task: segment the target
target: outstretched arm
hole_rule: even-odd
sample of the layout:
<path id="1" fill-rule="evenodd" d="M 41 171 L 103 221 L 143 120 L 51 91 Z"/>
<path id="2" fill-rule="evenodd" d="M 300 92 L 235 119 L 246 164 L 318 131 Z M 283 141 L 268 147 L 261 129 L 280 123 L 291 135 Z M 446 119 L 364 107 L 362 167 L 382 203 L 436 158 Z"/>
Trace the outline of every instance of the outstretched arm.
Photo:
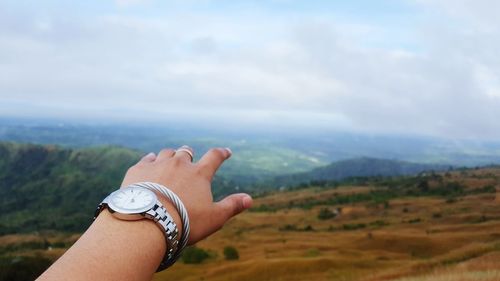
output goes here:
<path id="1" fill-rule="evenodd" d="M 151 280 L 153 274 L 160 263 L 166 250 L 165 236 L 152 220 L 128 221 L 116 219 L 106 209 L 73 246 L 44 273 L 38 278 L 41 280 Z M 222 148 L 215 148 L 206 153 L 197 163 L 192 163 L 189 154 L 184 152 L 176 152 L 172 149 L 164 149 L 157 156 L 151 153 L 142 158 L 139 162 L 128 170 L 122 183 L 122 187 L 133 183 L 149 181 L 154 182 L 167 186 L 181 198 L 189 214 L 191 230 L 189 238 L 189 244 L 193 244 L 220 229 L 227 220 L 251 206 L 252 200 L 249 195 L 240 193 L 231 195 L 218 202 L 213 202 L 211 190 L 211 181 L 215 173 L 222 163 L 231 156 L 231 150 Z M 157 196 L 172 216 L 182 233 L 180 217 L 173 205 L 162 196 Z"/>

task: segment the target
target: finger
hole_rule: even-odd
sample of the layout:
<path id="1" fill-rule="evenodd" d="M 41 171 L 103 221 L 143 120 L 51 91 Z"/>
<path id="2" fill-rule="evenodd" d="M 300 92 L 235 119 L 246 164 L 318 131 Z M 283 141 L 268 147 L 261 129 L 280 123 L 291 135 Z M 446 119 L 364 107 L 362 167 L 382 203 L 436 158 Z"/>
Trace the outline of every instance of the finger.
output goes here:
<path id="1" fill-rule="evenodd" d="M 159 161 L 174 157 L 175 151 L 176 150 L 170 149 L 162 149 L 159 153 L 156 159 L 156 161 Z"/>
<path id="2" fill-rule="evenodd" d="M 148 162 L 146 163 L 152 162 L 156 160 L 156 155 L 153 153 L 151 152 L 141 158 L 140 162 Z"/>
<path id="3" fill-rule="evenodd" d="M 193 161 L 194 154 L 194 150 L 190 147 L 186 145 L 184 145 L 177 149 L 175 153 L 174 158 L 181 158 L 187 160 L 191 162 Z"/>
<path id="4" fill-rule="evenodd" d="M 203 174 L 211 180 L 215 173 L 225 160 L 232 156 L 232 151 L 228 148 L 212 148 L 199 160 L 197 164 Z"/>
<path id="5" fill-rule="evenodd" d="M 226 197 L 220 201 L 215 204 L 216 213 L 215 218 L 215 222 L 217 227 L 223 227 L 224 223 L 234 216 L 238 214 L 251 207 L 252 203 L 252 199 L 250 195 L 243 193 L 239 193 L 237 194 L 233 194 Z"/>

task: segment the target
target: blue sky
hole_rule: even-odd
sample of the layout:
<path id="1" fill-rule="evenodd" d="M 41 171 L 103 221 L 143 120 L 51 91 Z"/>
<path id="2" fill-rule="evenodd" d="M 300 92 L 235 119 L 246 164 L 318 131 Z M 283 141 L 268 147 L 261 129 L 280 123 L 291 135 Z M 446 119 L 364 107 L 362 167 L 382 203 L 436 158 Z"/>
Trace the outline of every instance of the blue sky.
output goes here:
<path id="1" fill-rule="evenodd" d="M 157 120 L 188 119 L 192 121 L 276 126 L 283 124 L 356 131 L 487 139 L 500 139 L 500 79 L 500 61 L 498 57 L 500 22 L 495 12 L 500 9 L 500 3 L 485 0 L 317 1 L 274 0 L 268 1 L 153 0 L 79 1 L 26 1 L 0 0 L 0 116 L 45 117 L 94 120 Z"/>

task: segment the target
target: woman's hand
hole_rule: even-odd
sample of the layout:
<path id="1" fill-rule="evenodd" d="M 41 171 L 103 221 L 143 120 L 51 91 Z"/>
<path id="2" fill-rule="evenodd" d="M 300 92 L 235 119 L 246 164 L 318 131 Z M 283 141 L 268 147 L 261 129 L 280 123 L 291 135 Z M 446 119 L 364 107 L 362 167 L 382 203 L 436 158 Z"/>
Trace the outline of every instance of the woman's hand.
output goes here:
<path id="1" fill-rule="evenodd" d="M 232 155 L 231 150 L 224 148 L 216 148 L 209 150 L 197 163 L 192 163 L 190 154 L 185 149 L 193 153 L 191 148 L 184 146 L 177 151 L 170 149 L 163 149 L 157 156 L 152 153 L 145 156 L 135 165 L 128 170 L 122 183 L 122 187 L 139 182 L 154 182 L 166 186 L 179 196 L 188 211 L 191 230 L 188 244 L 193 244 L 203 239 L 221 228 L 227 220 L 251 206 L 252 200 L 249 195 L 242 193 L 230 195 L 218 202 L 214 202 L 211 190 L 211 181 L 220 165 Z M 158 196 L 176 222 L 180 231 L 182 231 L 179 216 L 171 203 L 161 195 Z"/>
<path id="2" fill-rule="evenodd" d="M 116 219 L 111 213 L 105 210 L 99 215 L 95 221 L 70 249 L 50 267 L 38 280 L 51 280 L 121 280 L 126 281 L 151 280 L 153 274 L 164 256 L 166 248 L 165 237 L 156 225 L 150 220 L 129 221 Z M 219 148 L 212 149 L 208 152 L 196 163 L 191 163 L 192 150 L 188 147 L 183 147 L 178 150 L 164 149 L 157 156 L 151 153 L 142 158 L 138 163 L 129 169 L 123 181 L 122 186 L 145 181 L 154 182 L 167 186 L 181 198 L 188 212 L 191 229 L 189 243 L 193 244 L 220 229 L 227 220 L 251 206 L 252 200 L 248 194 L 238 194 L 230 195 L 219 202 L 213 203 L 211 188 L 211 181 L 216 171 L 224 161 L 231 156 L 231 150 Z M 182 232 L 179 215 L 173 205 L 164 196 L 157 196 L 175 221 Z"/>

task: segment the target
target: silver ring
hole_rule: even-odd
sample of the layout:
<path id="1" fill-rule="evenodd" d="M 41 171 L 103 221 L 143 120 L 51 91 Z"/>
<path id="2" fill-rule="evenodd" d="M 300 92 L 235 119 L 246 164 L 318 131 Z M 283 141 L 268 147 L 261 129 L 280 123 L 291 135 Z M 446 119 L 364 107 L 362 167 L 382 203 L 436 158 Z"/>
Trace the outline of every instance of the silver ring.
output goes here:
<path id="1" fill-rule="evenodd" d="M 181 152 L 185 152 L 190 156 L 191 162 L 193 162 L 194 156 L 192 152 L 193 151 L 191 151 L 187 148 L 182 147 L 178 149 L 177 148 L 176 153 Z"/>

